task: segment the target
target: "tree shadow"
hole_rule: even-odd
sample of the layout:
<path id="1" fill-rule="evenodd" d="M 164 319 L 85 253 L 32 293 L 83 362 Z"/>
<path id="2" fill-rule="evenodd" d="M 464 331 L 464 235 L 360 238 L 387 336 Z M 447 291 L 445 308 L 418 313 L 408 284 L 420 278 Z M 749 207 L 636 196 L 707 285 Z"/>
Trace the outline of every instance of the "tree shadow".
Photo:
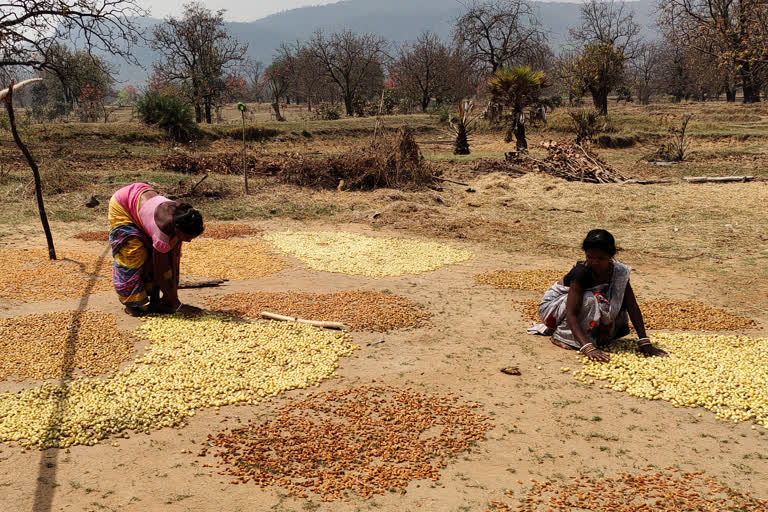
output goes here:
<path id="1" fill-rule="evenodd" d="M 81 318 L 88 304 L 90 296 L 96 283 L 101 276 L 97 275 L 90 275 L 88 283 L 74 313 L 69 328 L 62 357 L 64 373 L 59 380 L 58 386 L 63 392 L 58 399 L 55 407 L 48 420 L 48 430 L 54 429 L 57 425 L 57 420 L 66 410 L 68 403 L 69 388 L 75 370 L 74 362 Z M 49 448 L 41 451 L 41 456 L 38 465 L 38 474 L 34 496 L 33 512 L 51 512 L 56 486 L 56 478 L 60 448 Z M 96 269 L 101 268 L 109 252 L 108 246 L 100 256 Z M 87 272 L 86 265 L 77 261 L 85 275 Z"/>

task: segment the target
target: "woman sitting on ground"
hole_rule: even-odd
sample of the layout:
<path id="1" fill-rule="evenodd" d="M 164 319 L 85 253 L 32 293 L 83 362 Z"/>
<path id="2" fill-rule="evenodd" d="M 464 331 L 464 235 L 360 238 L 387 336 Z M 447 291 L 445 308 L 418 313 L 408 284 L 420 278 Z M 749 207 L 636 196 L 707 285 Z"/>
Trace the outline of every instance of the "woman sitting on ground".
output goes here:
<path id="1" fill-rule="evenodd" d="M 585 262 L 578 262 L 566 276 L 547 290 L 539 306 L 539 314 L 554 344 L 567 349 L 576 349 L 593 361 L 610 361 L 610 356 L 601 350 L 609 342 L 629 334 L 628 316 L 639 337 L 638 348 L 646 356 L 668 356 L 666 352 L 653 346 L 646 334 L 642 314 L 629 281 L 631 268 L 613 259 L 617 251 L 614 238 L 607 230 L 595 229 L 588 233 L 582 245 L 585 256 Z"/>
<path id="2" fill-rule="evenodd" d="M 203 220 L 200 212 L 188 204 L 175 202 L 160 195 L 145 183 L 134 183 L 118 190 L 110 199 L 108 216 L 110 227 L 109 239 L 114 260 L 113 269 L 113 281 L 117 294 L 127 313 L 137 317 L 150 312 L 163 313 L 180 312 L 190 314 L 200 311 L 196 307 L 182 304 L 178 297 L 179 269 L 182 242 L 188 242 L 203 233 Z"/>

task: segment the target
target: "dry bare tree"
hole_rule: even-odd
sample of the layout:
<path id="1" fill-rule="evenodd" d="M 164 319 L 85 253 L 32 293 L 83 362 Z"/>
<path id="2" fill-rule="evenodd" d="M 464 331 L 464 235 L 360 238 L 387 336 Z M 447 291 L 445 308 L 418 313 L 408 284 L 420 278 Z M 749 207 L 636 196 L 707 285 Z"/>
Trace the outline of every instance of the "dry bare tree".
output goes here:
<path id="1" fill-rule="evenodd" d="M 357 93 L 362 90 L 370 80 L 371 76 L 381 72 L 382 62 L 386 56 L 387 43 L 385 39 L 370 33 L 360 34 L 347 30 L 336 32 L 326 36 L 322 30 L 318 30 L 311 39 L 308 46 L 313 56 L 322 64 L 325 76 L 339 87 L 343 98 L 346 112 L 349 116 L 353 115 L 353 101 Z"/>
<path id="2" fill-rule="evenodd" d="M 549 51 L 546 35 L 540 24 L 534 7 L 525 0 L 493 0 L 481 1 L 473 0 L 464 13 L 455 20 L 454 35 L 456 42 L 467 50 L 474 61 L 482 63 L 492 74 L 502 67 L 523 64 L 532 64 L 540 55 L 541 51 Z"/>
<path id="3" fill-rule="evenodd" d="M 37 70 L 53 68 L 49 57 L 51 49 L 63 41 L 78 40 L 81 47 L 97 52 L 119 56 L 129 62 L 138 63 L 132 53 L 134 47 L 142 38 L 142 31 L 138 20 L 149 13 L 136 0 L 15 0 L 11 2 L 5 2 L 0 10 L 0 69 L 11 67 L 25 67 Z M 26 158 L 35 177 L 35 189 L 40 217 L 48 244 L 49 258 L 56 259 L 55 250 L 43 202 L 42 189 L 36 162 L 14 128 L 14 140 Z M 14 116 L 12 103 L 8 100 L 6 107 L 11 121 Z M 14 89 L 9 89 L 7 99 L 12 99 Z"/>
<path id="4" fill-rule="evenodd" d="M 572 42 L 579 48 L 579 55 L 573 63 L 572 69 L 582 81 L 585 89 L 590 92 L 595 108 L 603 115 L 607 115 L 607 97 L 612 90 L 624 83 L 626 60 L 634 56 L 640 43 L 640 26 L 634 21 L 634 14 L 622 0 L 586 0 L 581 9 L 581 24 L 577 27 L 571 28 L 569 32 Z"/>
<path id="5" fill-rule="evenodd" d="M 77 40 L 79 46 L 95 52 L 119 56 L 132 63 L 138 63 L 133 55 L 133 48 L 143 38 L 138 19 L 149 14 L 136 0 L 15 0 L 3 3 L 0 15 L 0 68 L 10 66 L 26 66 L 36 69 L 47 68 L 51 64 L 47 59 L 50 49 L 66 41 Z"/>
<path id="6" fill-rule="evenodd" d="M 674 44 L 715 58 L 721 68 L 727 68 L 737 79 L 743 91 L 743 101 L 747 103 L 760 101 L 760 88 L 765 79 L 766 69 L 768 65 L 768 16 L 768 5 L 764 2 L 756 0 L 661 0 L 659 6 L 659 23 L 665 30 L 667 36 Z"/>
<path id="7" fill-rule="evenodd" d="M 403 44 L 398 50 L 397 56 L 390 67 L 390 76 L 394 81 L 398 88 L 405 96 L 417 100 L 421 107 L 422 111 L 426 111 L 432 98 L 440 95 L 441 91 L 447 87 L 448 70 L 451 65 L 451 51 L 434 32 L 426 31 L 420 34 L 415 41 Z"/>
<path id="8" fill-rule="evenodd" d="M 661 44 L 654 42 L 643 42 L 637 48 L 634 57 L 629 60 L 629 65 L 633 84 L 640 104 L 648 105 L 652 94 L 656 93 L 659 89 L 660 76 L 662 68 L 662 48 Z"/>
<path id="9" fill-rule="evenodd" d="M 323 64 L 305 43 L 297 42 L 293 45 L 282 44 L 278 50 L 281 59 L 287 66 L 289 77 L 290 87 L 295 97 L 306 101 L 308 111 L 312 111 L 312 105 L 323 86 L 328 84 L 324 71 Z"/>
<path id="10" fill-rule="evenodd" d="M 626 58 L 632 58 L 641 41 L 640 32 L 640 26 L 634 19 L 634 12 L 621 0 L 586 0 L 580 8 L 581 18 L 581 25 L 568 30 L 572 40 L 582 45 L 591 44 L 604 44 L 620 50 Z"/>
<path id="11" fill-rule="evenodd" d="M 225 86 L 225 75 L 244 61 L 247 50 L 247 44 L 242 44 L 230 35 L 225 28 L 223 10 L 213 12 L 198 2 L 184 4 L 184 10 L 181 18 L 169 17 L 154 28 L 151 46 L 161 54 L 162 60 L 154 64 L 154 71 L 157 77 L 165 81 L 181 85 L 191 103 L 195 105 L 196 121 L 212 123 L 212 110 Z"/>
<path id="12" fill-rule="evenodd" d="M 269 96 L 275 115 L 276 121 L 284 121 L 286 120 L 280 111 L 279 106 L 280 99 L 284 97 L 290 86 L 290 75 L 288 63 L 282 58 L 278 57 L 267 67 L 263 74 L 263 88 Z"/>

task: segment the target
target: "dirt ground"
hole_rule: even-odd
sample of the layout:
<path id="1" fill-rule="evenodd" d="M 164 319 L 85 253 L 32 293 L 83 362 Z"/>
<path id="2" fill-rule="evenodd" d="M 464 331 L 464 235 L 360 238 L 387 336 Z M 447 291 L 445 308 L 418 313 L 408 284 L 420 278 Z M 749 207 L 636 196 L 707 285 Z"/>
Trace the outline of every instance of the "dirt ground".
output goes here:
<path id="1" fill-rule="evenodd" d="M 234 485 L 205 464 L 216 464 L 213 456 L 196 457 L 201 440 L 230 426 L 274 417 L 274 408 L 308 391 L 294 390 L 263 404 L 199 411 L 183 429 L 166 429 L 94 445 L 41 451 L 0 444 L 0 509 L 10 511 L 236 511 L 287 510 L 485 511 L 491 500 L 503 500 L 506 489 L 519 499 L 530 486 L 530 479 L 612 476 L 619 472 L 672 466 L 684 471 L 702 471 L 731 487 L 768 499 L 768 430 L 719 421 L 710 411 L 645 400 L 577 381 L 560 367 L 579 368 L 578 355 L 554 346 L 544 337 L 526 335 L 527 323 L 513 307 L 513 301 L 539 297 L 539 293 L 491 288 L 474 282 L 475 273 L 501 269 L 568 269 L 579 257 L 578 246 L 588 228 L 605 227 L 615 233 L 622 250 L 618 259 L 634 268 L 632 283 L 638 298 L 691 298 L 753 317 L 760 326 L 745 333 L 752 337 L 768 336 L 768 219 L 768 182 L 717 185 L 586 185 L 535 175 L 516 177 L 478 170 L 471 161 L 449 161 L 448 145 L 434 133 L 418 135 L 426 158 L 439 162 L 447 177 L 470 185 L 444 184 L 443 190 L 351 192 L 305 190 L 276 183 L 269 178 L 255 178 L 255 193 L 247 198 L 234 192 L 223 200 L 200 200 L 201 209 L 207 217 L 253 224 L 268 233 L 286 230 L 331 230 L 439 241 L 474 252 L 471 260 L 420 275 L 376 279 L 313 271 L 292 257 L 275 252 L 289 267 L 269 277 L 229 282 L 215 289 L 181 290 L 183 302 L 202 305 L 204 296 L 246 291 L 295 291 L 388 290 L 423 305 L 433 316 L 426 326 L 383 333 L 354 332 L 350 336 L 362 349 L 340 361 L 339 377 L 324 382 L 312 392 L 368 384 L 409 386 L 418 391 L 454 393 L 467 400 L 479 402 L 496 426 L 468 453 L 449 461 L 439 481 L 413 481 L 405 493 L 330 503 L 294 498 L 278 487 L 262 489 L 252 484 Z M 79 231 L 105 229 L 107 193 L 120 183 L 142 178 L 167 189 L 192 179 L 158 171 L 155 157 L 166 149 L 140 143 L 127 148 L 133 156 L 119 157 L 118 145 L 106 141 L 97 168 L 82 166 L 88 182 L 47 197 L 58 247 L 109 255 L 105 246 L 72 238 Z M 0 160 L 11 175 L 0 180 L 0 248 L 45 246 L 25 180 L 13 178 L 23 172 L 4 138 Z M 121 329 L 131 330 L 141 322 L 123 314 L 114 293 L 106 292 L 69 300 L 0 305 L 0 316 L 77 309 L 113 313 Z M 609 162 L 634 174 L 690 174 L 677 169 L 660 171 L 636 160 L 643 148 L 604 151 Z M 274 155 L 291 151 L 332 151 L 349 143 L 348 139 L 265 143 L 259 150 Z M 476 157 L 498 158 L 507 148 L 491 133 L 475 137 Z M 727 163 L 728 141 L 716 145 L 717 173 L 744 174 L 742 163 Z M 0 382 L 0 393 L 38 386 L 36 381 Z M 233 191 L 239 186 L 239 177 L 213 177 L 209 180 Z M 215 142 L 207 151 L 237 151 L 233 142 Z M 93 210 L 80 207 L 94 193 L 103 203 Z M 700 138 L 696 151 L 712 150 L 715 138 Z M 518 365 L 521 376 L 504 375 L 499 369 Z M 74 147 L 72 162 L 89 150 Z M 66 168 L 66 157 L 46 159 Z M 39 148 L 40 152 L 56 151 L 56 143 Z M 544 133 L 531 136 L 534 144 L 548 136 Z M 696 171 L 696 160 L 681 165 Z"/>

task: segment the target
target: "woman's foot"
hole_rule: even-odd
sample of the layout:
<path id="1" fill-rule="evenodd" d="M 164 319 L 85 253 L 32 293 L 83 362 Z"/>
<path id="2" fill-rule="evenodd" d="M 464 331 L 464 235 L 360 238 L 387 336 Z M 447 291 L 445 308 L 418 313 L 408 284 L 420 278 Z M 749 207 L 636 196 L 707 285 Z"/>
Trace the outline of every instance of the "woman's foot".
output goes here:
<path id="1" fill-rule="evenodd" d="M 126 306 L 124 309 L 125 313 L 131 316 L 136 317 L 141 317 L 146 315 L 150 312 L 146 306 L 133 307 L 135 306 Z"/>
<path id="2" fill-rule="evenodd" d="M 163 302 L 158 302 L 150 305 L 150 310 L 152 313 L 161 314 L 171 314 L 176 313 L 176 308 L 173 307 Z"/>

